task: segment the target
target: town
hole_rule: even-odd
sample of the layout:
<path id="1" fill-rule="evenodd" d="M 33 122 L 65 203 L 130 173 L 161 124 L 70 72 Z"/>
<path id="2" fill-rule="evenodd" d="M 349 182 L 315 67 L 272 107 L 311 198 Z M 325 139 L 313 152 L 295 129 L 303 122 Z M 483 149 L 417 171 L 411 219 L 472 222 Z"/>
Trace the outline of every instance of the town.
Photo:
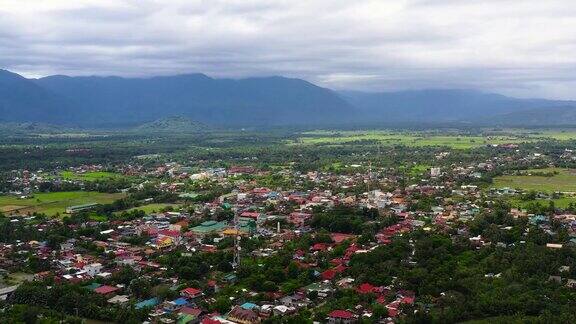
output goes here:
<path id="1" fill-rule="evenodd" d="M 391 323 L 455 322 L 500 316 L 505 321 L 540 315 L 542 320 L 569 322 L 573 315 L 576 281 L 576 174 L 572 174 L 576 158 L 566 142 L 483 144 L 463 151 L 444 146 L 408 147 L 358 145 L 353 152 L 337 153 L 319 168 L 301 166 L 291 157 L 282 163 L 269 163 L 261 156 L 240 158 L 237 163 L 222 167 L 219 158 L 185 163 L 185 159 L 167 160 L 154 155 L 134 156 L 130 161 L 12 170 L 6 172 L 0 222 L 0 268 L 2 279 L 3 320 L 29 314 L 70 322 L 87 320 L 104 322 L 153 323 Z"/>

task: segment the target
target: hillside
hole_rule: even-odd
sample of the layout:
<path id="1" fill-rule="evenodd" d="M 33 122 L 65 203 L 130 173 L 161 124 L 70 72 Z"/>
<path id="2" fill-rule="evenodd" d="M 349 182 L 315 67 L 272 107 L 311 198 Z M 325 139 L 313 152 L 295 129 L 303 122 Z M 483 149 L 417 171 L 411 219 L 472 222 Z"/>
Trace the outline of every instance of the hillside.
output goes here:
<path id="1" fill-rule="evenodd" d="M 175 125 L 176 129 L 196 129 L 195 123 L 219 126 L 249 127 L 268 126 L 325 126 L 359 124 L 381 125 L 454 123 L 484 125 L 496 124 L 501 125 L 576 125 L 576 119 L 569 107 L 576 107 L 576 102 L 540 99 L 521 99 L 471 90 L 447 89 L 432 89 L 374 93 L 351 91 L 335 92 L 303 80 L 283 77 L 269 77 L 238 79 L 215 79 L 202 74 L 190 74 L 144 78 L 51 76 L 39 79 L 27 79 L 17 74 L 0 69 L 0 122 L 38 122 L 71 126 L 92 127 L 130 127 L 150 123 L 147 127 L 166 128 L 157 121 L 172 116 L 179 116 L 195 122 Z M 169 120 L 169 124 L 182 121 Z"/>
<path id="2" fill-rule="evenodd" d="M 0 122 L 42 122 L 47 123 L 67 121 L 73 108 L 66 99 L 52 92 L 17 74 L 4 70 L 0 70 Z"/>
<path id="3" fill-rule="evenodd" d="M 515 112 L 520 113 L 525 110 L 546 107 L 552 107 L 572 105 L 576 106 L 575 102 L 540 99 L 520 99 L 508 97 L 498 94 L 487 93 L 471 90 L 449 89 L 427 89 L 393 92 L 368 93 L 364 92 L 344 92 L 340 93 L 348 102 L 358 108 L 361 114 L 375 120 L 393 122 L 425 122 L 429 123 L 450 122 L 457 122 L 476 123 L 480 120 L 487 120 L 487 118 Z"/>
<path id="4" fill-rule="evenodd" d="M 481 120 L 478 122 L 489 125 L 510 126 L 555 126 L 576 125 L 576 106 L 560 106 L 558 107 L 549 107 L 532 109 L 492 116 Z"/>
<path id="5" fill-rule="evenodd" d="M 352 107 L 332 91 L 312 84 L 303 80 L 278 77 L 239 79 L 214 79 L 202 74 L 189 74 L 175 76 L 144 78 L 96 77 L 77 77 L 55 76 L 39 79 L 35 83 L 76 103 L 82 112 L 91 112 L 82 116 L 82 123 L 89 124 L 127 122 L 139 123 L 170 116 L 184 116 L 203 123 L 227 125 L 300 125 L 342 121 L 338 116 L 349 113 Z"/>

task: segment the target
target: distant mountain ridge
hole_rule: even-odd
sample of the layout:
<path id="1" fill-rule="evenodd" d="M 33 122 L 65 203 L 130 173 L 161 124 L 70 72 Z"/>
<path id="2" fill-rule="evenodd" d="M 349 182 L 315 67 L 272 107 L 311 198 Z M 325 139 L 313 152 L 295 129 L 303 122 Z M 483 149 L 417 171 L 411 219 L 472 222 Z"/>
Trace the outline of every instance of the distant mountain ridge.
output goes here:
<path id="1" fill-rule="evenodd" d="M 72 108 L 71 103 L 61 97 L 25 78 L 17 74 L 4 70 L 0 70 L 0 122 L 36 122 L 51 123 L 60 121 L 58 116 L 68 113 Z"/>
<path id="2" fill-rule="evenodd" d="M 427 89 L 423 90 L 413 90 L 394 92 L 383 92 L 375 93 L 347 91 L 339 94 L 358 109 L 360 114 L 371 117 L 371 119 L 380 120 L 386 119 L 391 122 L 463 122 L 477 124 L 487 122 L 498 116 L 506 114 L 519 113 L 523 111 L 556 107 L 576 107 L 576 102 L 570 101 L 539 99 L 522 99 L 507 97 L 502 95 L 471 90 L 449 89 Z"/>
<path id="3" fill-rule="evenodd" d="M 500 126 L 567 126 L 576 125 L 576 108 L 573 106 L 558 106 L 556 107 L 552 107 L 538 108 L 507 113 L 486 118 L 480 121 L 481 123 L 486 124 Z"/>
<path id="4" fill-rule="evenodd" d="M 37 79 L 27 79 L 17 74 L 0 69 L 0 123 L 37 122 L 73 126 L 94 127 L 133 126 L 150 123 L 146 127 L 162 127 L 160 121 L 171 116 L 179 116 L 199 124 L 240 127 L 249 126 L 331 126 L 368 123 L 372 125 L 396 125 L 404 123 L 459 123 L 477 125 L 536 125 L 540 123 L 548 125 L 576 125 L 576 102 L 572 101 L 537 99 L 520 99 L 472 90 L 450 89 L 432 89 L 374 93 L 353 91 L 335 92 L 303 80 L 276 76 L 240 79 L 215 79 L 202 74 L 190 74 L 144 78 L 102 77 L 97 76 L 75 77 L 58 75 Z M 195 128 L 189 123 L 187 127 Z"/>
<path id="5" fill-rule="evenodd" d="M 331 90 L 319 87 L 303 80 L 280 77 L 252 78 L 236 80 L 230 79 L 214 79 L 202 74 L 189 74 L 176 76 L 143 78 L 97 77 L 77 77 L 55 76 L 38 79 L 34 83 L 73 102 L 80 108 L 76 115 L 87 123 L 126 121 L 135 122 L 144 122 L 174 115 L 184 116 L 203 123 L 229 125 L 281 125 L 322 123 L 327 121 L 338 122 L 337 114 L 343 114 L 352 109 L 350 105 Z"/>

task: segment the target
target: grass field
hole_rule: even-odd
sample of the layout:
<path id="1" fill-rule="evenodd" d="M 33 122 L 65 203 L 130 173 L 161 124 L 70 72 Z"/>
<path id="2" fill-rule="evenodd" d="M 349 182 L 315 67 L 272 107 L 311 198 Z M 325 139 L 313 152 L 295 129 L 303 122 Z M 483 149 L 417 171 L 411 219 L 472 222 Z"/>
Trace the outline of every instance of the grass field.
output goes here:
<path id="1" fill-rule="evenodd" d="M 64 214 L 66 207 L 76 205 L 91 203 L 98 203 L 103 204 L 110 203 L 125 196 L 123 193 L 116 193 L 112 194 L 95 192 L 74 191 L 71 192 L 36 193 L 32 198 L 22 199 L 12 196 L 0 196 L 0 211 L 8 214 L 12 213 L 25 214 L 35 212 L 44 213 L 47 215 L 52 216 L 58 213 Z"/>
<path id="2" fill-rule="evenodd" d="M 63 171 L 59 173 L 61 177 L 66 180 L 76 180 L 91 181 L 102 180 L 113 179 L 117 179 L 126 177 L 122 175 L 117 173 L 101 171 L 97 171 L 82 173 L 75 173 L 71 171 Z"/>
<path id="3" fill-rule="evenodd" d="M 173 207 L 174 210 L 176 210 L 181 206 L 177 204 L 163 203 L 152 203 L 154 204 L 150 204 L 132 208 L 128 209 L 127 211 L 137 210 L 141 210 L 148 214 L 151 213 L 158 212 L 167 207 Z"/>
<path id="4" fill-rule="evenodd" d="M 301 133 L 301 137 L 289 144 L 315 145 L 336 145 L 349 144 L 360 141 L 374 141 L 384 145 L 403 145 L 416 147 L 421 146 L 445 146 L 456 149 L 468 149 L 491 144 L 499 144 L 533 142 L 547 139 L 560 140 L 576 140 L 576 131 L 572 129 L 562 130 L 536 130 L 514 129 L 506 129 L 497 131 L 491 131 L 489 135 L 462 135 L 455 132 L 446 132 L 442 133 L 428 132 L 401 132 L 386 130 L 337 131 L 323 130 L 310 131 Z"/>
<path id="5" fill-rule="evenodd" d="M 526 208 L 529 204 L 534 203 L 539 203 L 544 206 L 548 206 L 550 201 L 554 202 L 555 207 L 563 208 L 567 208 L 570 203 L 576 203 L 576 197 L 563 197 L 565 198 L 553 199 L 540 199 L 528 201 L 524 201 L 517 199 L 510 199 L 509 202 L 512 207 Z"/>
<path id="6" fill-rule="evenodd" d="M 445 135 L 436 134 L 414 133 L 396 133 L 388 131 L 344 131 L 338 132 L 322 131 L 305 132 L 302 136 L 292 144 L 315 144 L 319 145 L 328 144 L 347 144 L 359 141 L 375 141 L 383 145 L 402 145 L 418 147 L 419 146 L 445 146 L 457 149 L 467 149 L 492 144 L 518 143 L 532 141 L 532 139 L 506 135 L 498 136 Z"/>
<path id="7" fill-rule="evenodd" d="M 493 187 L 498 188 L 510 187 L 511 188 L 527 190 L 534 190 L 544 192 L 553 192 L 557 191 L 566 192 L 576 192 L 576 170 L 553 168 L 545 168 L 547 169 L 529 170 L 525 171 L 526 175 L 519 175 L 503 176 L 495 178 Z M 531 172 L 554 172 L 555 170 L 558 174 L 550 177 L 533 175 L 527 175 Z"/>
<path id="8" fill-rule="evenodd" d="M 552 139 L 559 140 L 575 140 L 576 138 L 576 131 L 572 130 L 563 130 L 565 131 L 559 130 L 561 131 L 555 130 L 544 130 L 539 132 L 529 133 L 528 135 L 529 137 L 542 138 Z"/>
<path id="9" fill-rule="evenodd" d="M 411 166 L 409 174 L 412 176 L 421 176 L 431 168 L 431 166 L 422 164 L 416 164 L 416 165 Z"/>

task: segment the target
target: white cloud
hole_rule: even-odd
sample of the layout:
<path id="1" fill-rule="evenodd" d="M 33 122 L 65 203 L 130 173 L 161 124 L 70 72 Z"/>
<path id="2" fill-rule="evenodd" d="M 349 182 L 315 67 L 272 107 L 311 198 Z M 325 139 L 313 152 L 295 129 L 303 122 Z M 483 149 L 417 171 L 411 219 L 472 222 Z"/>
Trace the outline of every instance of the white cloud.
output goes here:
<path id="1" fill-rule="evenodd" d="M 522 96 L 576 98 L 572 85 L 576 82 L 573 72 L 576 66 L 576 2 L 569 0 L 468 0 L 464 1 L 448 0 L 316 0 L 312 1 L 222 0 L 75 0 L 0 0 L 0 64 L 4 68 L 30 76 L 56 74 L 84 75 L 88 74 L 138 76 L 199 72 L 218 77 L 238 77 L 277 74 L 304 78 L 331 88 L 381 90 L 410 88 L 455 87 L 477 88 Z"/>

